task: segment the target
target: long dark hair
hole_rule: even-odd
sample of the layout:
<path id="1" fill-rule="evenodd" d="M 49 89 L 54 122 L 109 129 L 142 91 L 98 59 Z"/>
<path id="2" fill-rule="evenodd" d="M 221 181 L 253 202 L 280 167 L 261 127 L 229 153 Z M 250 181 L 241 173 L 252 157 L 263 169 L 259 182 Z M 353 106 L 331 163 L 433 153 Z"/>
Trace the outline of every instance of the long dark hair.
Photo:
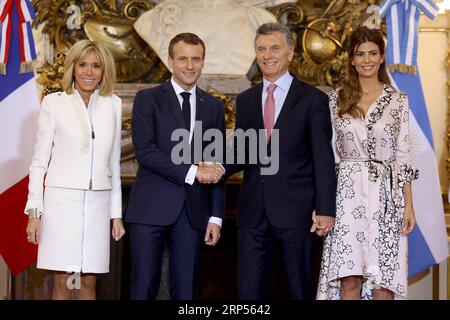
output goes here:
<path id="1" fill-rule="evenodd" d="M 358 74 L 352 64 L 352 61 L 358 47 L 365 42 L 374 42 L 378 47 L 381 55 L 385 56 L 385 44 L 381 32 L 377 29 L 370 29 L 364 26 L 362 26 L 353 31 L 349 39 L 347 72 L 341 89 L 339 92 L 337 104 L 337 112 L 338 116 L 342 116 L 343 114 L 347 113 L 354 117 L 359 117 L 363 115 L 363 111 L 357 105 L 361 97 L 361 89 Z M 392 86 L 386 69 L 386 60 L 384 59 L 380 66 L 378 73 L 378 80 L 384 84 Z"/>

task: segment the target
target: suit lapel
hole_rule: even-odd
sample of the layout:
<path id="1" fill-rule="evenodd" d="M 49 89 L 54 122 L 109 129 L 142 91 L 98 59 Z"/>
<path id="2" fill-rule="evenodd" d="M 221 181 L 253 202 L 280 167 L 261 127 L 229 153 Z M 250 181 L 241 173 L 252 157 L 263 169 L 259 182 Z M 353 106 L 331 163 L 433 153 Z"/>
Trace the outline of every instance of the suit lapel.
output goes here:
<path id="1" fill-rule="evenodd" d="M 274 129 L 280 129 L 280 128 L 286 120 L 290 112 L 297 104 L 295 103 L 300 95 L 302 91 L 301 88 L 301 82 L 299 81 L 294 77 L 290 87 L 284 103 L 279 115 L 274 125 Z"/>
<path id="2" fill-rule="evenodd" d="M 177 123 L 179 128 L 184 128 L 184 120 L 182 112 L 179 101 L 177 97 L 174 89 L 169 80 L 163 84 L 163 89 L 166 94 L 167 107 L 171 112 L 175 119 Z"/>
<path id="3" fill-rule="evenodd" d="M 197 86 L 196 89 L 196 105 L 195 120 L 197 121 L 201 121 L 203 118 L 203 110 L 205 106 L 203 105 L 205 100 L 204 99 L 204 94 Z"/>
<path id="4" fill-rule="evenodd" d="M 196 88 L 195 118 L 193 136 L 190 144 L 191 150 L 191 158 L 192 163 L 197 163 L 203 160 L 195 158 L 196 142 L 200 142 L 200 148 L 203 148 L 202 144 L 202 140 L 201 138 L 203 133 L 200 129 L 204 130 L 195 122 L 199 121 L 203 122 L 205 119 L 204 117 L 206 114 L 204 109 L 207 107 L 205 104 L 204 92 L 197 87 Z"/>
<path id="5" fill-rule="evenodd" d="M 80 131 L 81 143 L 80 153 L 83 155 L 89 152 L 90 143 L 89 139 L 90 135 L 91 127 L 88 113 L 82 99 L 78 93 L 74 92 L 70 95 L 65 92 L 61 93 L 68 101 L 68 105 L 70 105 L 75 115 L 76 120 L 77 120 Z"/>
<path id="6" fill-rule="evenodd" d="M 256 110 L 255 114 L 257 118 L 257 129 L 264 129 L 264 123 L 262 109 L 265 106 L 261 104 L 262 99 L 261 96 L 262 98 L 263 83 L 259 84 L 254 92 L 254 97 L 251 99 L 257 103 L 253 104 L 256 106 Z"/>

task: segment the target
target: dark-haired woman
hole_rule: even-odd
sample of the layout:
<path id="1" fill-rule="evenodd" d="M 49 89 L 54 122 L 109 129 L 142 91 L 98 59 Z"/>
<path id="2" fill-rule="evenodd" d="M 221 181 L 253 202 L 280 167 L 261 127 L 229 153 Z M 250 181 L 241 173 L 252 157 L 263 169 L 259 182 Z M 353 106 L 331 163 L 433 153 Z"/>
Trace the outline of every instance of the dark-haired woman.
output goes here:
<path id="1" fill-rule="evenodd" d="M 382 35 L 378 30 L 361 27 L 352 32 L 348 51 L 349 59 L 346 78 L 341 89 L 330 92 L 330 105 L 334 133 L 333 144 L 338 172 L 337 207 L 335 226 L 325 239 L 317 297 L 319 299 L 403 299 L 407 297 L 407 236 L 415 227 L 415 219 L 412 202 L 411 181 L 417 178 L 417 170 L 412 168 L 409 148 L 408 127 L 409 104 L 406 94 L 392 87 L 386 70 L 384 54 L 385 48 Z"/>

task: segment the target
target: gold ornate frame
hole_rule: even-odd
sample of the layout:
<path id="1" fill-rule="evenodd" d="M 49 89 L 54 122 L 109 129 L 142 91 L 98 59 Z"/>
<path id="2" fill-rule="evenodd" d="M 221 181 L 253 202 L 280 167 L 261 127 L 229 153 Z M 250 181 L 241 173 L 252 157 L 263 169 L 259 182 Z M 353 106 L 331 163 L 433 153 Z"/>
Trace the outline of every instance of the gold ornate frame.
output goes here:
<path id="1" fill-rule="evenodd" d="M 158 57 L 138 35 L 132 25 L 142 13 L 155 7 L 156 3 L 151 0 L 32 0 L 37 16 L 34 26 L 44 25 L 43 31 L 49 41 L 46 45 L 51 47 L 55 53 L 51 63 L 46 62 L 38 71 L 40 75 L 38 80 L 43 87 L 43 95 L 61 90 L 65 52 L 78 40 L 87 38 L 101 42 L 107 46 L 114 56 L 118 75 L 118 84 L 115 91 L 122 97 L 124 102 L 121 163 L 124 183 L 131 182 L 137 169 L 131 139 L 131 107 L 134 95 L 138 88 L 151 86 L 164 81 L 171 75 Z M 377 4 L 380 0 L 301 0 L 294 3 L 289 3 L 267 8 L 271 12 L 281 21 L 290 27 L 297 43 L 294 57 L 289 70 L 305 81 L 317 86 L 335 87 L 342 78 L 347 59 L 345 52 L 349 33 L 357 26 L 362 24 L 367 18 L 367 7 L 372 4 Z M 212 88 L 211 81 L 204 87 L 224 102 L 226 110 L 226 128 L 234 128 L 233 93 Z M 262 80 L 256 64 L 247 75 L 249 84 Z M 80 10 L 74 20 L 74 6 Z M 236 79 L 229 79 L 231 81 L 240 82 Z"/>
<path id="2" fill-rule="evenodd" d="M 103 42 L 112 52 L 115 58 L 118 72 L 118 82 L 128 83 L 133 82 L 160 83 L 169 77 L 169 72 L 155 54 L 133 29 L 133 23 L 144 12 L 153 8 L 157 4 L 151 0 L 32 0 L 37 16 L 33 26 L 45 24 L 43 31 L 48 37 L 50 46 L 55 50 L 54 62 L 45 64 L 39 71 L 41 75 L 40 81 L 44 86 L 44 94 L 60 89 L 59 83 L 62 76 L 63 53 L 78 40 L 87 38 Z M 368 18 L 367 7 L 372 4 L 377 4 L 381 0 L 300 0 L 295 3 L 289 3 L 267 8 L 271 12 L 281 21 L 289 26 L 295 36 L 297 44 L 294 58 L 289 69 L 300 78 L 314 85 L 327 86 L 334 86 L 340 81 L 347 58 L 344 53 L 347 37 L 354 27 L 363 23 Z M 76 5 L 79 9 L 79 23 L 75 28 L 68 23 L 73 23 L 73 12 L 71 6 Z M 259 72 L 250 72 L 248 76 L 253 82 L 260 81 Z"/>

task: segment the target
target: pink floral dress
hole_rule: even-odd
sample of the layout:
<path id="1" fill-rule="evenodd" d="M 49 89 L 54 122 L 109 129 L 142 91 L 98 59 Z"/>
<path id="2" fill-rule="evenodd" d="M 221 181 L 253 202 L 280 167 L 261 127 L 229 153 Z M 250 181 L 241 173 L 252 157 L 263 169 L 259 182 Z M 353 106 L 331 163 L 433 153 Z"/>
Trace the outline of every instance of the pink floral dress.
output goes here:
<path id="1" fill-rule="evenodd" d="M 338 92 L 334 91 L 330 92 L 330 107 L 332 116 L 333 136 L 333 143 L 338 177 L 337 190 L 335 227 L 326 237 L 323 250 L 317 299 L 340 299 L 340 278 L 355 275 L 363 276 L 363 286 L 361 294 L 363 299 L 371 299 L 374 288 L 386 288 L 394 292 L 396 299 L 404 299 L 407 295 L 407 238 L 400 233 L 403 221 L 404 204 L 403 185 L 418 177 L 418 172 L 411 167 L 408 133 L 409 127 L 409 106 L 406 94 L 385 85 L 381 95 L 370 107 L 365 118 L 354 118 L 347 114 L 337 117 L 336 105 Z"/>

